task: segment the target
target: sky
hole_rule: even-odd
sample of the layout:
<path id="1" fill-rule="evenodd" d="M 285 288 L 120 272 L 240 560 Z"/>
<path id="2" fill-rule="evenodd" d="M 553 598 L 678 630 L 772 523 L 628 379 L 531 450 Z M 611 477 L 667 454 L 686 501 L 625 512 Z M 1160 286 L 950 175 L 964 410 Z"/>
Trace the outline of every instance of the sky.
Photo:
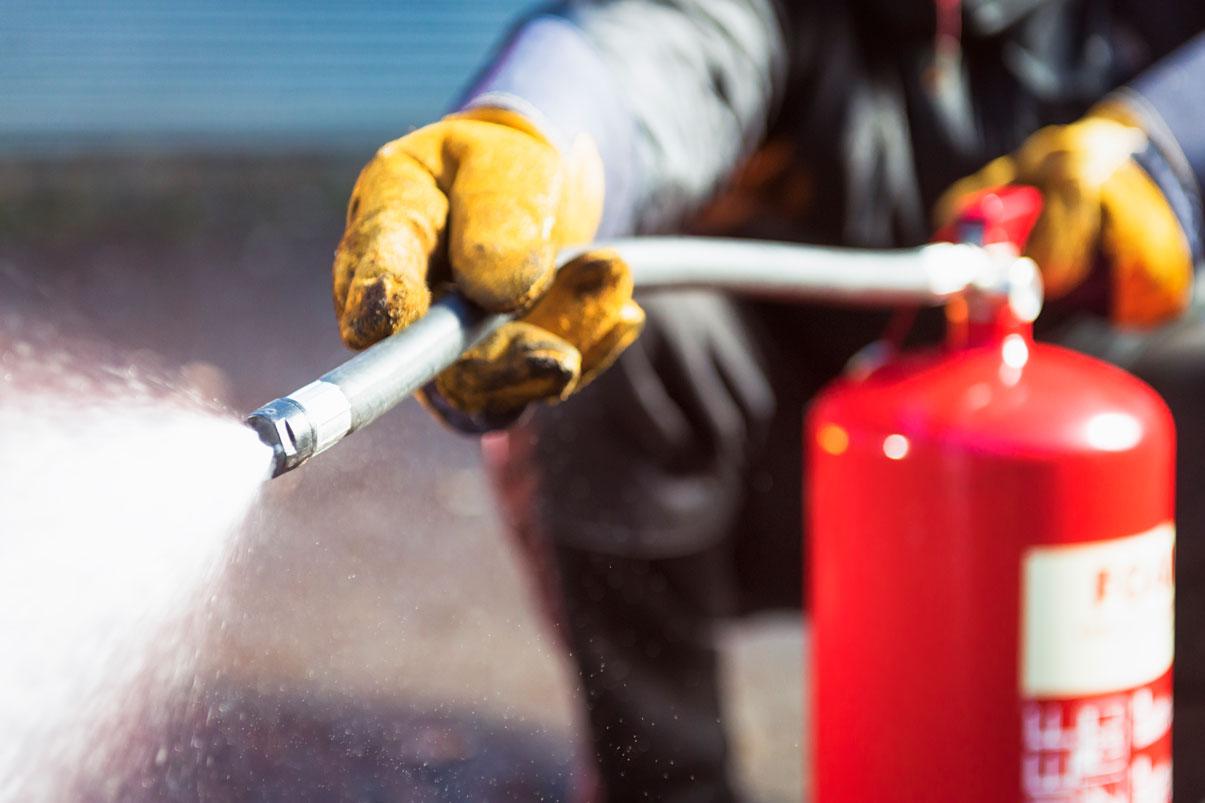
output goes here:
<path id="1" fill-rule="evenodd" d="M 391 2 L 307 0 L 0 0 L 0 150 L 42 150 L 77 144 L 220 142 L 257 146 L 280 143 L 360 145 L 381 140 L 438 116 L 449 106 L 519 13 L 536 5 L 532 0 L 395 0 Z"/>

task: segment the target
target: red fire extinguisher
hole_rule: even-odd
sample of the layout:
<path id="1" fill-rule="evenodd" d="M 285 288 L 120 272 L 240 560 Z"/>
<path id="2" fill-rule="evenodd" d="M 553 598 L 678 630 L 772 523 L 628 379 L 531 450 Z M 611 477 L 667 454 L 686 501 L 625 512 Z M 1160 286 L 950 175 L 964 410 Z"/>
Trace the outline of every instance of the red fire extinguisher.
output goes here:
<path id="1" fill-rule="evenodd" d="M 1173 648 L 1173 426 L 1168 408 L 1148 386 L 1117 368 L 1059 347 L 1033 342 L 1030 325 L 1013 315 L 1004 299 L 972 300 L 951 310 L 948 342 L 941 349 L 898 355 L 865 375 L 841 379 L 822 393 L 811 409 L 807 430 L 813 702 L 814 797 L 819 803 L 1168 802 L 1171 798 L 1171 675 Z M 1013 188 L 984 194 L 969 207 L 957 228 L 963 239 L 1022 244 L 1041 204 L 1035 190 Z"/>

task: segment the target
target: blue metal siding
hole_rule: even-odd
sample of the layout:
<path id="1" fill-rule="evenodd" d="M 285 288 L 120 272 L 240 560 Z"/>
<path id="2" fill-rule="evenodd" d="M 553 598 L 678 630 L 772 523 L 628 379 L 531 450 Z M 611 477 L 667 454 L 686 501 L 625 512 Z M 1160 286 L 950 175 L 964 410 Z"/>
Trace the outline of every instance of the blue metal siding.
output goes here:
<path id="1" fill-rule="evenodd" d="M 227 0 L 0 0 L 0 143 L 25 149 L 101 140 L 174 142 L 222 139 L 249 142 L 365 143 L 431 119 L 445 109 L 519 13 L 534 6 L 532 0 L 399 0 L 390 3 L 307 0 Z"/>

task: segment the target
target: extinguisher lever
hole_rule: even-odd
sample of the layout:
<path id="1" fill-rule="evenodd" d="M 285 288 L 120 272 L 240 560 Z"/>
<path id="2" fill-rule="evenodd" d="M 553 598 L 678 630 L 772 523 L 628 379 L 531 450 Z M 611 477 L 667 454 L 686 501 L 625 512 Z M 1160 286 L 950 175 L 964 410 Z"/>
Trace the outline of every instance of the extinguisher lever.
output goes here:
<path id="1" fill-rule="evenodd" d="M 1034 187 L 1019 185 L 1011 185 L 982 190 L 967 197 L 954 221 L 937 232 L 934 239 L 938 241 L 969 243 L 982 246 L 1009 244 L 1019 253 L 1023 250 L 1043 208 L 1043 200 L 1040 192 Z"/>
<path id="2" fill-rule="evenodd" d="M 997 342 L 1010 333 L 1028 333 L 1042 306 L 1043 297 L 1040 273 L 1033 261 L 1021 255 L 1042 210 L 1043 202 L 1040 191 L 1030 186 L 1011 185 L 983 190 L 968 197 L 954 221 L 937 233 L 936 240 L 977 246 L 995 255 L 1001 273 L 994 278 L 988 271 L 986 285 L 982 280 L 967 289 L 958 302 L 947 306 L 950 342 L 957 344 Z"/>

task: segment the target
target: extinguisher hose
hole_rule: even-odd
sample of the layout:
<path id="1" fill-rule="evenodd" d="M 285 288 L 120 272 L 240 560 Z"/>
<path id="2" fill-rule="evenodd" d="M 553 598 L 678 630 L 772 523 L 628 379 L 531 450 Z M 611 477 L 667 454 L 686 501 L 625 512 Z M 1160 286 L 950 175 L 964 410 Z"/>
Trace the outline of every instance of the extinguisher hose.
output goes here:
<path id="1" fill-rule="evenodd" d="M 1032 321 L 1041 305 L 1041 287 L 1035 269 L 1019 271 L 1017 255 L 963 243 L 933 243 L 916 248 L 875 251 L 720 238 L 651 237 L 622 239 L 593 244 L 588 249 L 611 248 L 628 262 L 638 289 L 705 287 L 753 297 L 791 301 L 816 301 L 872 307 L 942 303 L 969 288 L 1005 295 L 1022 316 Z M 453 292 L 434 303 L 424 318 L 358 354 L 315 381 L 252 412 L 246 421 L 274 452 L 273 477 L 288 472 L 373 421 L 427 383 L 473 345 L 514 316 L 486 313 Z M 563 252 L 559 261 L 562 265 L 586 250 L 582 248 Z"/>

